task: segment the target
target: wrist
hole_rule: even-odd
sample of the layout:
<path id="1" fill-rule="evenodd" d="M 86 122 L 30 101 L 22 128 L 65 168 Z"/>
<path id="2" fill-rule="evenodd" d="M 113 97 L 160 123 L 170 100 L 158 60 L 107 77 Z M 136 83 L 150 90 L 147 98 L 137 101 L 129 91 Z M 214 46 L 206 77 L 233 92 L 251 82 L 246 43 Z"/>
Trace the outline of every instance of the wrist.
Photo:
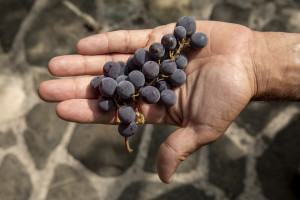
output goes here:
<path id="1" fill-rule="evenodd" d="M 256 83 L 256 88 L 255 93 L 252 99 L 255 100 L 300 100 L 300 34 L 265 32 L 253 32 L 253 47 L 251 51 Z"/>

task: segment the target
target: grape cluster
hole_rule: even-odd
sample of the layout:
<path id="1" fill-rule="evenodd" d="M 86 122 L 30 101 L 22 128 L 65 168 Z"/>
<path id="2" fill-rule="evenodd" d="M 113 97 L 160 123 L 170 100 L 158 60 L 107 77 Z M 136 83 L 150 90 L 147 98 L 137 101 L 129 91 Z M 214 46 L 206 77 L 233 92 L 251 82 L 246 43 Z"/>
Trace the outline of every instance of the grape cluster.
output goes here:
<path id="1" fill-rule="evenodd" d="M 103 67 L 103 72 L 104 76 L 97 76 L 92 79 L 90 83 L 91 87 L 96 93 L 100 94 L 99 103 L 99 107 L 102 111 L 107 112 L 111 111 L 117 108 L 116 116 L 120 123 L 118 130 L 120 135 L 124 136 L 126 145 L 128 152 L 132 151 L 129 146 L 128 137 L 132 136 L 137 130 L 137 124 L 142 124 L 145 122 L 144 117 L 137 105 L 138 100 L 140 99 L 149 104 L 160 103 L 168 107 L 175 105 L 177 101 L 177 95 L 172 89 L 185 83 L 186 77 L 184 70 L 188 63 L 188 59 L 184 54 L 190 47 L 194 49 L 201 49 L 205 47 L 208 41 L 207 36 L 203 33 L 199 32 L 195 33 L 196 29 L 196 22 L 192 17 L 184 16 L 179 19 L 174 30 L 173 34 L 167 34 L 162 37 L 161 43 L 157 42 L 153 43 L 148 50 L 141 48 L 137 50 L 134 54 L 128 58 L 127 63 L 109 61 Z"/>

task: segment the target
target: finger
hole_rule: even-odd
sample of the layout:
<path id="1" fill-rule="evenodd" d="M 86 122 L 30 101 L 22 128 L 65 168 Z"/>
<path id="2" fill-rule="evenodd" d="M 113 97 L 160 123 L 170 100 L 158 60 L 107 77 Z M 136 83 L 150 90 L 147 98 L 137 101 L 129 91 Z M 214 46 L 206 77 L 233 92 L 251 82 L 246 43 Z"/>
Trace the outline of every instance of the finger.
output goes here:
<path id="1" fill-rule="evenodd" d="M 93 91 L 90 85 L 90 82 L 93 77 L 80 77 L 82 78 L 62 79 L 58 79 L 46 81 L 40 84 L 38 88 L 38 93 L 41 99 L 45 101 L 52 102 L 58 102 L 70 99 L 93 99 L 98 97 L 98 94 Z"/>
<path id="2" fill-rule="evenodd" d="M 89 56 L 77 55 L 73 55 L 59 56 L 52 59 L 50 61 L 48 65 L 49 71 L 52 75 L 61 77 L 66 76 L 90 75 L 96 75 L 103 74 L 102 68 L 103 69 L 104 64 L 109 61 L 121 61 L 126 62 L 128 58 L 131 55 L 127 54 L 106 54 L 108 55 Z"/>
<path id="3" fill-rule="evenodd" d="M 115 119 L 116 110 L 109 112 L 104 112 L 99 109 L 98 104 L 98 99 L 71 99 L 69 100 L 63 101 L 58 104 L 56 111 L 58 116 L 63 119 L 69 121 L 81 123 L 92 123 L 113 124 L 117 123 L 116 117 Z M 163 105 L 155 104 L 145 104 L 140 101 L 139 106 L 140 113 L 142 113 L 145 119 L 145 123 L 149 123 L 153 124 L 160 123 L 166 123 L 172 125 L 176 125 L 172 121 L 168 115 L 167 116 L 164 108 L 163 110 Z"/>
<path id="4" fill-rule="evenodd" d="M 95 35 L 84 38 L 80 40 L 77 44 L 77 50 L 79 54 L 90 55 L 100 54 L 115 53 L 134 53 L 137 49 L 145 47 L 148 41 L 151 30 L 123 30 L 105 33 Z"/>
<path id="5" fill-rule="evenodd" d="M 216 136 L 220 135 L 212 128 L 207 126 L 201 126 L 198 131 L 193 128 L 181 128 L 177 130 L 168 137 L 161 145 L 158 151 L 157 158 L 157 168 L 158 174 L 163 183 L 170 183 L 177 168 L 179 164 L 183 161 L 192 153 L 202 146 L 216 140 Z"/>

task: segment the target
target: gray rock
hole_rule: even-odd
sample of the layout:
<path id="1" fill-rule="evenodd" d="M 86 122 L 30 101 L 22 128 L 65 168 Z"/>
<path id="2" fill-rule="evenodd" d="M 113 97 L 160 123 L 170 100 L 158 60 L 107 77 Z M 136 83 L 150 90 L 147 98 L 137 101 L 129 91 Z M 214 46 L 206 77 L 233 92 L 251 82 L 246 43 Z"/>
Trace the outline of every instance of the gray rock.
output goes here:
<path id="1" fill-rule="evenodd" d="M 111 24 L 114 25 L 111 23 L 122 23 L 122 21 L 127 19 L 128 17 L 129 16 L 134 15 L 137 10 L 138 9 L 136 4 L 129 0 L 125 0 L 121 1 L 117 0 L 104 0 L 106 6 L 105 13 L 105 18 L 110 21 Z"/>
<path id="2" fill-rule="evenodd" d="M 3 159 L 2 164 L 0 167 L 0 199 L 7 200 L 27 200 L 31 194 L 32 186 L 29 175 L 28 174 L 24 168 L 24 167 L 17 158 L 17 157 L 11 154 L 9 154 Z"/>
<path id="3" fill-rule="evenodd" d="M 154 127 L 152 137 L 148 154 L 145 164 L 144 169 L 145 171 L 157 173 L 156 164 L 156 156 L 159 148 L 162 142 L 173 132 L 179 128 L 174 126 L 160 125 L 154 125 Z M 188 172 L 196 168 L 198 161 L 199 151 L 196 151 L 184 160 L 179 166 L 176 172 Z"/>
<path id="4" fill-rule="evenodd" d="M 31 7 L 34 2 L 34 0 L 9 0 L 11 1 L 4 0 L 0 0 L 0 36 L 1 43 L 4 51 L 7 52 L 10 50 L 15 36 L 23 20 L 28 13 Z"/>
<path id="5" fill-rule="evenodd" d="M 225 3 L 220 3 L 215 6 L 213 10 L 210 19 L 211 17 L 211 20 L 227 22 L 241 24 L 247 26 L 248 24 L 248 18 L 250 13 L 250 9 L 246 9 L 233 5 Z"/>
<path id="6" fill-rule="evenodd" d="M 32 157 L 37 168 L 41 169 L 45 167 L 47 159 L 50 154 L 60 142 L 61 139 L 67 127 L 68 123 L 58 118 L 55 112 L 55 108 L 56 104 L 40 103 L 35 106 L 32 109 L 26 116 L 27 128 L 24 134 L 24 138 L 29 151 Z"/>
<path id="7" fill-rule="evenodd" d="M 236 123 L 241 127 L 245 128 L 247 132 L 251 135 L 255 136 L 256 135 L 260 133 L 267 124 L 270 121 L 282 110 L 287 106 L 289 105 L 289 103 L 267 102 L 251 102 L 251 103 L 246 106 L 246 107 L 241 113 L 236 120 Z"/>
<path id="8" fill-rule="evenodd" d="M 128 153 L 125 147 L 124 141 L 124 137 L 120 136 L 118 132 L 118 126 L 110 125 L 83 124 L 78 126 L 75 130 L 68 146 L 68 150 L 70 154 L 81 162 L 89 169 L 98 174 L 102 176 L 116 176 L 121 174 L 126 171 L 127 168 L 131 166 L 137 154 L 139 141 L 140 141 L 142 132 L 143 132 L 141 127 L 139 127 L 137 132 L 129 138 L 131 148 L 134 150 L 132 153 Z"/>
<path id="9" fill-rule="evenodd" d="M 293 119 L 288 126 L 279 132 L 278 132 L 276 136 L 262 156 L 257 159 L 257 165 L 256 167 L 259 180 L 260 180 L 263 192 L 268 199 L 276 200 L 287 199 L 293 200 L 300 199 L 299 189 L 300 187 L 299 171 L 300 161 L 300 153 L 299 149 L 300 139 L 300 124 L 299 126 L 300 115 L 296 115 Z"/>
<path id="10" fill-rule="evenodd" d="M 87 23 L 81 18 L 80 18 L 73 12 L 64 5 L 63 5 L 62 1 L 55 0 L 51 1 L 51 5 L 41 12 L 40 16 L 36 20 L 33 26 L 26 34 L 25 38 L 26 50 L 26 55 L 27 61 L 31 64 L 41 66 L 46 66 L 48 62 L 51 58 L 55 56 L 67 54 L 73 54 L 77 51 L 75 47 L 78 40 L 90 34 L 84 26 Z"/>
<path id="11" fill-rule="evenodd" d="M 10 147 L 16 144 L 16 139 L 14 133 L 10 130 L 6 132 L 0 132 L 0 148 L 1 148 L 5 149 Z"/>
<path id="12" fill-rule="evenodd" d="M 231 199 L 234 199 L 243 191 L 246 167 L 246 158 L 241 154 L 241 150 L 224 135 L 217 141 L 209 146 L 210 151 L 209 156 L 209 181 L 224 190 L 225 194 Z"/>
<path id="13" fill-rule="evenodd" d="M 161 183 L 145 182 L 135 182 L 130 185 L 126 188 L 125 188 L 123 192 L 118 199 L 121 200 L 125 200 L 123 199 L 130 200 L 171 200 L 178 199 L 187 200 L 191 199 L 191 200 L 195 199 L 204 200 L 212 200 L 216 199 L 212 196 L 206 195 L 204 190 L 198 189 L 196 188 L 192 185 L 185 184 L 181 185 L 177 183 L 173 183 L 169 185 Z"/>
<path id="14" fill-rule="evenodd" d="M 150 17 L 156 19 L 159 23 L 164 24 L 165 24 L 173 22 L 177 22 L 178 19 L 183 16 L 190 16 L 191 14 L 191 0 L 180 0 L 182 1 L 174 0 L 163 0 L 165 1 L 157 0 L 146 0 L 145 2 L 147 10 L 148 10 Z"/>
<path id="15" fill-rule="evenodd" d="M 270 2 L 266 3 L 261 6 L 259 6 L 254 9 L 253 8 L 249 18 L 249 28 L 251 28 L 257 30 L 262 30 L 264 26 L 270 22 L 276 15 L 276 4 L 273 2 Z"/>
<path id="16" fill-rule="evenodd" d="M 88 179 L 81 174 L 80 172 L 69 166 L 65 165 L 60 165 L 56 167 L 52 181 L 49 187 L 49 191 L 46 198 L 48 200 L 83 200 L 81 199 L 88 200 L 98 200 L 97 192 L 95 190 L 92 186 Z"/>

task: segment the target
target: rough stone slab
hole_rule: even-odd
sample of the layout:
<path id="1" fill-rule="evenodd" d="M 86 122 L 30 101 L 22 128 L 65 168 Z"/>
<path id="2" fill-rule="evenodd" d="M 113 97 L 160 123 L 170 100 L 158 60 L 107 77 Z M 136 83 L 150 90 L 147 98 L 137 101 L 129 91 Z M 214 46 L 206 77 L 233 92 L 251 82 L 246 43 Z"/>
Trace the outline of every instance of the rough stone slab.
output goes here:
<path id="1" fill-rule="evenodd" d="M 127 168 L 131 166 L 137 154 L 139 144 L 143 130 L 143 128 L 139 127 L 137 132 L 129 138 L 131 148 L 134 150 L 132 153 L 128 153 L 125 147 L 124 137 L 120 136 L 118 132 L 118 126 L 110 125 L 82 124 L 77 126 L 75 130 L 68 146 L 68 150 L 70 154 L 81 162 L 89 169 L 98 174 L 102 176 L 116 176 L 121 174 L 125 172 Z"/>
<path id="2" fill-rule="evenodd" d="M 81 174 L 80 171 L 78 171 L 71 167 L 66 165 L 58 165 L 55 170 L 53 178 L 51 184 L 50 184 L 48 193 L 46 199 L 49 200 L 99 200 L 99 199 L 95 190 L 92 186 L 88 179 Z"/>
<path id="3" fill-rule="evenodd" d="M 10 50 L 15 36 L 23 20 L 26 16 L 28 13 L 34 2 L 34 0 L 0 0 L 0 38 L 2 46 L 4 51 L 7 52 Z"/>
<path id="4" fill-rule="evenodd" d="M 129 0 L 125 0 L 121 1 L 117 0 L 104 0 L 106 6 L 105 13 L 105 18 L 111 22 L 109 23 L 119 23 L 121 22 L 130 16 L 136 13 L 138 8 L 136 4 Z"/>
<path id="5" fill-rule="evenodd" d="M 241 113 L 236 120 L 236 123 L 241 127 L 245 128 L 247 132 L 251 135 L 255 136 L 256 135 L 260 133 L 267 124 L 269 122 L 282 110 L 291 103 L 275 102 L 251 102 L 251 103 L 246 106 L 246 107 Z"/>
<path id="6" fill-rule="evenodd" d="M 174 126 L 160 125 L 154 125 L 151 142 L 147 158 L 145 163 L 144 170 L 149 172 L 153 172 L 155 173 L 157 172 L 156 165 L 156 156 L 159 148 L 162 142 L 173 132 L 179 128 Z M 181 163 L 176 171 L 177 172 L 188 172 L 196 168 L 198 161 L 199 151 L 192 153 L 185 161 Z"/>
<path id="7" fill-rule="evenodd" d="M 1 132 L 0 130 L 0 148 L 6 149 L 16 144 L 16 139 L 14 133 L 10 130 L 6 132 Z"/>
<path id="8" fill-rule="evenodd" d="M 47 159 L 50 154 L 60 142 L 68 124 L 67 122 L 62 120 L 57 117 L 55 110 L 56 104 L 50 103 L 46 103 L 42 102 L 44 103 L 40 103 L 33 107 L 26 117 L 27 127 L 28 127 L 24 134 L 25 141 L 29 151 L 32 156 L 36 166 L 39 170 L 45 167 Z"/>
<path id="9" fill-rule="evenodd" d="M 231 199 L 233 199 L 239 195 L 243 190 L 244 186 L 244 182 L 246 171 L 246 158 L 242 155 L 244 155 L 238 147 L 232 142 L 231 143 L 230 139 L 225 135 L 218 140 L 214 143 L 209 146 L 210 153 L 209 154 L 209 181 L 224 190 L 225 194 Z"/>
<path id="10" fill-rule="evenodd" d="M 224 3 L 219 3 L 221 4 L 217 4 L 214 8 L 211 15 L 211 20 L 221 21 L 226 22 L 235 23 L 245 25 L 247 26 L 248 24 L 248 20 L 250 12 L 250 9 L 242 8 L 235 5 Z"/>
<path id="11" fill-rule="evenodd" d="M 189 200 L 199 199 L 200 200 L 215 200 L 214 196 L 206 195 L 204 190 L 198 189 L 193 186 L 194 185 L 184 184 L 183 185 L 176 183 L 174 183 L 167 185 L 168 184 L 150 182 L 146 182 L 140 181 L 142 182 L 137 182 L 133 183 L 126 188 L 125 188 L 123 192 L 118 199 L 121 200 L 135 200 L 139 199 L 144 200 L 172 200 L 176 199 Z"/>
<path id="12" fill-rule="evenodd" d="M 145 2 L 147 10 L 148 10 L 150 17 L 156 19 L 159 23 L 164 24 L 170 23 L 173 22 L 177 22 L 178 19 L 183 16 L 190 16 L 192 11 L 191 8 L 191 0 L 180 0 L 182 1 L 174 0 L 163 0 L 165 1 L 157 0 L 146 0 Z"/>
<path id="13" fill-rule="evenodd" d="M 83 19 L 79 17 L 73 12 L 64 5 L 63 5 L 62 1 L 53 0 L 47 9 L 43 10 L 37 19 L 33 26 L 26 34 L 25 39 L 26 49 L 26 53 L 27 61 L 31 64 L 41 66 L 47 66 L 48 61 L 53 57 L 60 55 L 68 54 L 72 54 L 76 53 L 76 44 L 78 40 L 90 34 L 84 26 L 87 23 Z"/>
<path id="14" fill-rule="evenodd" d="M 257 159 L 257 171 L 259 180 L 260 180 L 263 191 L 267 198 L 274 200 L 284 199 L 288 199 L 293 200 L 300 199 L 299 191 L 300 187 L 300 181 L 296 178 L 299 176 L 300 156 L 299 146 L 300 142 L 300 124 L 299 126 L 300 115 L 296 115 L 293 119 L 288 126 L 279 132 L 278 132 L 276 136 L 262 156 Z M 297 190 L 293 189 L 298 186 Z"/>
<path id="15" fill-rule="evenodd" d="M 17 158 L 17 157 L 11 154 L 8 154 L 3 160 L 1 165 L 0 168 L 0 199 L 3 200 L 27 200 L 29 197 L 31 193 L 32 186 L 29 175 L 28 174 L 24 168 L 24 167 Z"/>

